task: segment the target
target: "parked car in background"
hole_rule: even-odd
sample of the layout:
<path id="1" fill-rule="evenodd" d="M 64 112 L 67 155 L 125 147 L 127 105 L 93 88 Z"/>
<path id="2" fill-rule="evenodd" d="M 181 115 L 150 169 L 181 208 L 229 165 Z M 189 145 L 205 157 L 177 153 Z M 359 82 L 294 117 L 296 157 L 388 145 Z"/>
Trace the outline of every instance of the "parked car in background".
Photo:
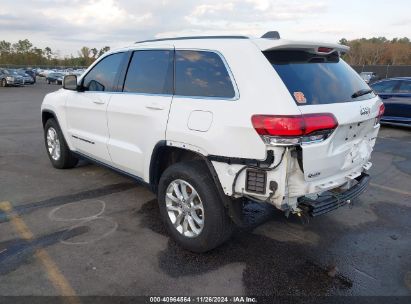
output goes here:
<path id="1" fill-rule="evenodd" d="M 62 73 L 60 73 L 52 72 L 51 74 L 50 72 L 46 78 L 47 83 L 50 84 L 54 83 L 55 84 L 62 84 L 64 76 L 66 76 Z"/>
<path id="2" fill-rule="evenodd" d="M 44 69 L 46 70 L 42 70 L 39 72 L 39 76 L 42 77 L 48 77 L 49 74 L 57 71 L 52 70 L 48 70 Z"/>
<path id="3" fill-rule="evenodd" d="M 411 127 L 411 77 L 399 77 L 395 78 L 385 79 L 377 82 L 370 85 L 373 90 L 380 96 L 385 106 L 385 112 L 381 119 L 381 123 L 386 124 L 390 124 Z"/>
<path id="4" fill-rule="evenodd" d="M 32 69 L 24 69 L 22 70 L 26 72 L 25 73 L 32 77 L 33 79 L 33 83 L 36 83 L 36 72 Z"/>
<path id="5" fill-rule="evenodd" d="M 23 77 L 16 72 L 15 70 L 11 69 L 0 69 L 0 85 L 1 87 L 12 86 L 18 86 L 23 85 Z"/>
<path id="6" fill-rule="evenodd" d="M 80 76 L 85 72 L 85 69 L 76 69 L 78 70 L 74 70 L 72 73 L 73 75 Z"/>
<path id="7" fill-rule="evenodd" d="M 33 77 L 28 74 L 25 70 L 20 69 L 15 71 L 17 72 L 17 73 L 23 77 L 23 84 L 34 84 L 35 81 L 34 81 Z"/>
<path id="8" fill-rule="evenodd" d="M 36 76 L 42 77 L 46 77 L 44 75 L 44 70 L 40 68 L 38 68 L 34 70 L 36 74 Z"/>
<path id="9" fill-rule="evenodd" d="M 361 72 L 360 75 L 362 78 L 366 83 L 370 83 L 374 82 L 378 80 L 378 77 L 376 73 L 372 72 Z"/>

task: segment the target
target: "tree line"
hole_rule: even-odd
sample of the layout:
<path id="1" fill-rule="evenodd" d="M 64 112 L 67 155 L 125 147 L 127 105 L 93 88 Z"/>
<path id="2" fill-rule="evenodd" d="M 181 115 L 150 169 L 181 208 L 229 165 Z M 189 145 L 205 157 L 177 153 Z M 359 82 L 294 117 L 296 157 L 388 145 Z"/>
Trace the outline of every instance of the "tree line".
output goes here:
<path id="1" fill-rule="evenodd" d="M 396 38 L 389 40 L 384 37 L 377 37 L 368 39 L 364 38 L 352 40 L 348 40 L 344 38 L 339 41 L 339 43 L 350 47 L 350 51 L 342 57 L 351 65 L 411 65 L 411 44 L 410 39 L 406 37 L 402 38 Z"/>
<path id="2" fill-rule="evenodd" d="M 49 47 L 42 49 L 34 46 L 28 39 L 24 39 L 15 43 L 11 43 L 4 40 L 0 41 L 0 64 L 5 65 L 44 66 L 80 66 L 84 67 L 88 66 L 101 55 L 110 50 L 110 46 L 106 46 L 100 49 L 83 46 L 77 53 L 77 56 L 70 55 L 62 58 L 58 51 L 54 51 Z M 368 39 L 364 38 L 352 40 L 342 39 L 338 42 L 350 47 L 350 51 L 342 57 L 351 65 L 411 65 L 411 43 L 409 38 L 396 38 L 389 40 L 384 37 L 377 37 Z"/>
<path id="3" fill-rule="evenodd" d="M 70 55 L 70 56 L 61 57 L 58 51 L 53 51 L 49 46 L 42 49 L 34 46 L 28 39 L 24 39 L 15 43 L 11 43 L 4 40 L 0 41 L 0 65 L 40 66 L 59 66 L 82 67 L 87 67 L 97 59 L 101 55 L 110 50 L 110 46 L 106 46 L 100 49 L 95 48 L 91 48 L 84 46 L 77 52 L 77 56 Z"/>

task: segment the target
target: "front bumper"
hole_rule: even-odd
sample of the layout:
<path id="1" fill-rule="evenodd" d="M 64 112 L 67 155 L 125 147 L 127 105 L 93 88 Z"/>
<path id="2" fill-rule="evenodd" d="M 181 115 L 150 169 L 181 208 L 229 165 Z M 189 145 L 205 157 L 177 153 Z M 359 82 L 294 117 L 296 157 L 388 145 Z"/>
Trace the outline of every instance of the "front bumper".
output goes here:
<path id="1" fill-rule="evenodd" d="M 355 179 L 357 183 L 349 189 L 341 193 L 337 193 L 330 191 L 325 192 L 321 194 L 318 198 L 314 199 L 306 197 L 300 197 L 298 200 L 298 207 L 310 216 L 313 217 L 323 214 L 327 213 L 340 207 L 347 204 L 349 200 L 354 199 L 363 193 L 367 187 L 371 179 L 369 175 L 365 173 L 363 173 Z"/>
<path id="2" fill-rule="evenodd" d="M 411 117 L 401 117 L 387 116 L 383 116 L 381 119 L 380 123 L 384 125 L 391 125 L 398 126 L 411 127 Z"/>
<path id="3" fill-rule="evenodd" d="M 23 81 L 19 79 L 14 79 L 16 80 L 6 80 L 7 84 L 13 86 L 18 86 L 23 85 Z"/>

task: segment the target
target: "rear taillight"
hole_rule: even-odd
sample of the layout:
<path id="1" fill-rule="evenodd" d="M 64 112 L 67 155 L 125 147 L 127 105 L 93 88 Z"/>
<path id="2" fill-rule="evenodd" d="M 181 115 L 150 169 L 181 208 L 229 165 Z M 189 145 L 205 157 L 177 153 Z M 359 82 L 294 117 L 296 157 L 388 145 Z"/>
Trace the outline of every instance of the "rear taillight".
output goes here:
<path id="1" fill-rule="evenodd" d="M 380 106 L 378 114 L 375 121 L 375 125 L 376 125 L 380 122 L 381 118 L 383 115 L 385 111 L 385 107 L 383 103 Z"/>
<path id="2" fill-rule="evenodd" d="M 339 125 L 333 114 L 329 113 L 321 113 L 319 114 L 308 114 L 291 116 L 271 115 L 256 115 L 252 116 L 252 124 L 257 132 L 267 144 L 277 144 L 290 145 L 302 143 L 318 142 L 326 139 L 334 130 Z"/>

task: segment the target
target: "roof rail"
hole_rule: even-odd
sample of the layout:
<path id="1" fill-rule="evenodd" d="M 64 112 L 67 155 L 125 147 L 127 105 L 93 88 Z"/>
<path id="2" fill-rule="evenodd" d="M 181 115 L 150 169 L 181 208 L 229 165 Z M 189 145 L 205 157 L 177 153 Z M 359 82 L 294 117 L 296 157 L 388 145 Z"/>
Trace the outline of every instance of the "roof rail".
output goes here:
<path id="1" fill-rule="evenodd" d="M 249 39 L 249 37 L 245 36 L 237 36 L 233 35 L 235 36 L 191 36 L 183 37 L 165 38 L 155 39 L 139 41 L 135 42 L 135 44 L 150 42 L 166 41 L 173 40 L 184 40 L 203 39 Z"/>
<path id="2" fill-rule="evenodd" d="M 278 31 L 270 31 L 266 33 L 260 38 L 272 39 L 276 39 L 276 40 L 280 39 L 280 35 Z"/>

